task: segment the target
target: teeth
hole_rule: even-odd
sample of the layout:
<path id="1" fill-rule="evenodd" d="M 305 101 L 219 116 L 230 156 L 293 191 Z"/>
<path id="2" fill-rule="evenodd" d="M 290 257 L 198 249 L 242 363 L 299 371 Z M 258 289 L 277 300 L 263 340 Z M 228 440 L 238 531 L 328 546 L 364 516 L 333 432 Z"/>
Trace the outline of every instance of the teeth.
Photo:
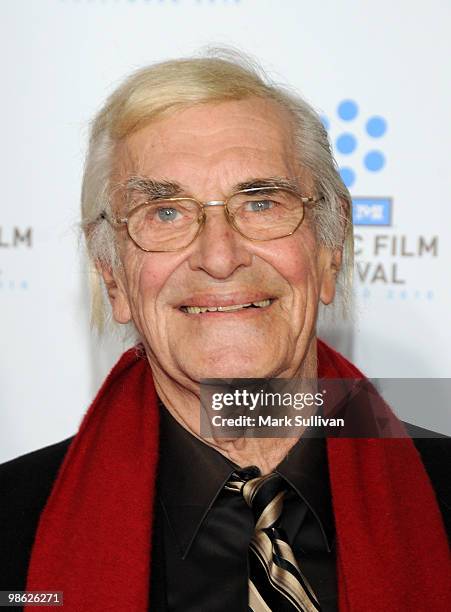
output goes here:
<path id="1" fill-rule="evenodd" d="M 235 305 L 226 306 L 212 307 L 190 306 L 182 307 L 183 310 L 189 314 L 199 314 L 207 312 L 230 312 L 253 306 L 261 308 L 266 307 L 270 305 L 271 301 L 269 298 L 264 300 L 250 303 Z"/>
<path id="2" fill-rule="evenodd" d="M 187 306 L 186 308 L 186 312 L 190 314 L 198 314 L 202 312 L 206 312 L 207 309 L 205 308 L 194 306 Z"/>
<path id="3" fill-rule="evenodd" d="M 217 310 L 221 312 L 235 311 L 244 308 L 251 306 L 252 303 L 249 303 L 245 304 L 237 305 L 225 306 L 221 306 L 214 310 Z"/>
<path id="4" fill-rule="evenodd" d="M 265 307 L 270 305 L 271 300 L 270 299 L 266 299 L 258 302 L 253 302 L 253 305 L 257 307 Z"/>

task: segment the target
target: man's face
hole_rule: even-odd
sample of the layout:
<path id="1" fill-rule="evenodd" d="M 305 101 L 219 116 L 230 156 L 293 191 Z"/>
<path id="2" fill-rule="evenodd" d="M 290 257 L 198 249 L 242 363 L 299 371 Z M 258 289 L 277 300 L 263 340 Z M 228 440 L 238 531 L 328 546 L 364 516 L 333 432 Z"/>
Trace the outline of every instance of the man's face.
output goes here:
<path id="1" fill-rule="evenodd" d="M 222 207 L 207 208 L 207 220 L 202 232 L 190 246 L 178 252 L 160 253 L 144 253 L 128 239 L 125 231 L 118 233 L 123 270 L 111 277 L 105 274 L 116 321 L 123 323 L 133 320 L 145 343 L 152 367 L 184 385 L 208 377 L 261 377 L 292 376 L 297 373 L 304 358 L 311 349 L 319 300 L 327 303 L 334 298 L 333 255 L 318 245 L 307 213 L 303 224 L 292 236 L 265 242 L 255 242 L 242 237 L 228 225 Z M 194 197 L 201 201 L 225 200 L 237 184 L 256 179 L 275 177 L 296 180 L 303 195 L 315 195 L 310 177 L 297 163 L 292 136 L 292 126 L 287 112 L 273 102 L 250 98 L 245 100 L 200 105 L 181 110 L 134 133 L 117 149 L 115 178 L 122 182 L 135 175 L 155 180 L 176 182 L 183 187 L 183 195 Z M 226 312 L 187 313 L 185 306 L 216 307 L 246 304 L 270 300 L 270 306 L 244 308 Z"/>

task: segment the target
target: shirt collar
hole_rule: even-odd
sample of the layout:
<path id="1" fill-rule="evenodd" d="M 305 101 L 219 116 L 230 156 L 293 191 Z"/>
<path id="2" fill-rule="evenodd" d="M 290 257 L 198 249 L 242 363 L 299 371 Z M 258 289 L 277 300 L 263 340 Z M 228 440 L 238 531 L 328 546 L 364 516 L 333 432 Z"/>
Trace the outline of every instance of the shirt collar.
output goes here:
<path id="1" fill-rule="evenodd" d="M 165 407 L 160 405 L 160 458 L 158 474 L 158 494 L 163 510 L 178 543 L 182 557 L 186 557 L 199 529 L 212 505 L 237 466 L 223 455 L 193 435 L 176 421 Z M 305 502 L 319 522 L 328 550 L 330 550 L 334 535 L 334 529 L 325 439 L 303 437 L 290 450 L 287 456 L 275 470 L 285 479 Z"/>

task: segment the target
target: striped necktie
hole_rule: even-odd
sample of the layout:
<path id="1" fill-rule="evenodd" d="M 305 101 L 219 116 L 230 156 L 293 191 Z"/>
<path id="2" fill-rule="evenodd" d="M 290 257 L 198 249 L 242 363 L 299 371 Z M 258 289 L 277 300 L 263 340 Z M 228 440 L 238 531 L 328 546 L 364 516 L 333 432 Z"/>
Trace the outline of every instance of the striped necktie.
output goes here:
<path id="1" fill-rule="evenodd" d="M 247 468 L 233 473 L 225 488 L 242 494 L 246 502 L 253 511 L 255 523 L 255 531 L 249 546 L 249 611 L 256 612 L 317 612 L 320 608 L 318 601 L 310 585 L 301 572 L 285 533 L 279 526 L 284 497 L 287 489 L 285 482 L 279 474 L 275 473 L 255 478 L 258 468 Z"/>

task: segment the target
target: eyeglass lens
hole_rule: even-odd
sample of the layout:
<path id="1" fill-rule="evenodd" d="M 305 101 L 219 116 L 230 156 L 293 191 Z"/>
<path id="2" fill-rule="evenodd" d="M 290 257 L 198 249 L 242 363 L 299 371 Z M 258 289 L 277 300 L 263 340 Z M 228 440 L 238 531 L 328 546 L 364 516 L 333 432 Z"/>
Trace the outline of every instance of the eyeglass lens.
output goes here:
<path id="1" fill-rule="evenodd" d="M 175 250 L 188 245 L 194 238 L 199 229 L 199 224 L 203 219 L 201 206 L 194 200 L 193 199 L 159 200 L 143 204 L 130 213 L 128 221 L 128 230 L 132 238 L 141 248 L 151 251 Z M 242 235 L 254 240 L 268 240 L 289 235 L 299 226 L 303 219 L 304 210 L 301 198 L 294 193 L 280 189 L 271 191 L 265 189 L 260 192 L 238 193 L 232 196 L 226 203 L 230 222 Z"/>

